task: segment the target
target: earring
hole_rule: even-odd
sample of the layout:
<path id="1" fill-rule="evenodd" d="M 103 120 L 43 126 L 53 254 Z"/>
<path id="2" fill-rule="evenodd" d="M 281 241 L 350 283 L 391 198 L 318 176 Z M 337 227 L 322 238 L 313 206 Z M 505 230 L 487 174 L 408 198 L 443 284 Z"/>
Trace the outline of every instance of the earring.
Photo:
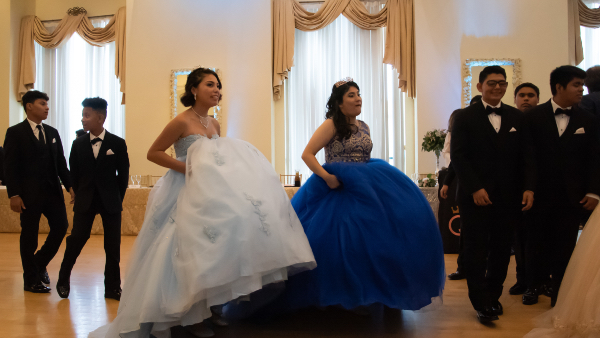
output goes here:
<path id="1" fill-rule="evenodd" d="M 196 94 L 192 94 L 194 95 L 194 99 L 196 102 Z"/>

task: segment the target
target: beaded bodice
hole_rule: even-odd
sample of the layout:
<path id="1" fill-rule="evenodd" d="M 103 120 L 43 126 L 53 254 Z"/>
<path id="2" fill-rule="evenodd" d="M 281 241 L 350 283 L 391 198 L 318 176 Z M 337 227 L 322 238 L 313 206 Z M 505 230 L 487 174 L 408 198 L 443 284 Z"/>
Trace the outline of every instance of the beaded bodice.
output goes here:
<path id="1" fill-rule="evenodd" d="M 325 157 L 327 163 L 338 162 L 366 162 L 370 160 L 370 156 L 373 146 L 370 136 L 370 131 L 368 125 L 362 121 L 357 120 L 358 130 L 352 134 L 348 139 L 341 139 L 336 135 L 325 147 Z"/>
<path id="2" fill-rule="evenodd" d="M 187 151 L 190 146 L 196 141 L 201 138 L 206 136 L 198 134 L 194 134 L 178 139 L 173 145 L 175 150 L 176 158 L 179 158 L 187 155 Z M 216 133 L 209 139 L 215 139 L 219 137 Z"/>

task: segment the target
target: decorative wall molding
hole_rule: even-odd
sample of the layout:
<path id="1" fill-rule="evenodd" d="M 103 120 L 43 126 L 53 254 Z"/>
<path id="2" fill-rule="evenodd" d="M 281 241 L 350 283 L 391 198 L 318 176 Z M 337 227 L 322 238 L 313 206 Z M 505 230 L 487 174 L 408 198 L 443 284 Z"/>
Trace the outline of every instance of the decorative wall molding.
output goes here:
<path id="1" fill-rule="evenodd" d="M 87 10 L 85 8 L 81 7 L 73 7 L 68 9 L 67 14 L 71 16 L 77 16 L 81 14 L 87 14 Z"/>
<path id="2" fill-rule="evenodd" d="M 513 87 L 516 87 L 522 83 L 521 72 L 521 59 L 499 58 L 492 58 L 488 59 L 466 59 L 462 66 L 462 74 L 463 78 L 462 91 L 462 108 L 467 107 L 470 103 L 472 91 L 472 73 L 471 68 L 474 66 L 491 66 L 495 65 L 504 66 L 510 65 L 513 66 L 513 74 L 512 81 Z"/>

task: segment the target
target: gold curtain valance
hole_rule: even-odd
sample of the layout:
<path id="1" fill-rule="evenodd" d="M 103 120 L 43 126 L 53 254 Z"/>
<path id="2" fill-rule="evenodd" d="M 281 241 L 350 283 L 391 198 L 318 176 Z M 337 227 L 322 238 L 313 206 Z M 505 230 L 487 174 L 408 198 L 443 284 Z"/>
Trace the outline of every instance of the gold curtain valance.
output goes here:
<path id="1" fill-rule="evenodd" d="M 589 8 L 582 0 L 578 0 L 579 17 L 580 25 L 591 28 L 600 28 L 600 8 L 596 9 Z"/>
<path id="2" fill-rule="evenodd" d="M 94 28 L 88 17 L 83 13 L 74 16 L 66 15 L 60 22 L 53 32 L 49 33 L 39 18 L 35 16 L 27 16 L 22 19 L 20 35 L 20 70 L 17 96 L 19 101 L 28 90 L 33 88 L 36 80 L 36 69 L 34 40 L 44 48 L 57 48 L 70 39 L 76 31 L 86 42 L 94 46 L 100 46 L 115 41 L 115 74 L 120 81 L 121 86 L 120 90 L 123 94 L 123 105 L 125 101 L 125 31 L 126 7 L 121 7 L 107 25 L 103 28 Z"/>
<path id="3" fill-rule="evenodd" d="M 383 27 L 387 27 L 386 33 L 385 50 L 383 63 L 390 64 L 398 71 L 401 90 L 407 93 L 409 97 L 416 97 L 416 72 L 413 0 L 388 0 L 385 6 L 379 13 L 369 14 L 364 4 L 357 0 L 326 0 L 318 12 L 313 13 L 306 11 L 297 0 L 273 0 L 273 90 L 275 95 L 280 96 L 280 88 L 293 65 L 295 28 L 304 31 L 313 31 L 323 28 L 331 23 L 341 14 L 358 27 L 363 29 L 372 30 Z"/>

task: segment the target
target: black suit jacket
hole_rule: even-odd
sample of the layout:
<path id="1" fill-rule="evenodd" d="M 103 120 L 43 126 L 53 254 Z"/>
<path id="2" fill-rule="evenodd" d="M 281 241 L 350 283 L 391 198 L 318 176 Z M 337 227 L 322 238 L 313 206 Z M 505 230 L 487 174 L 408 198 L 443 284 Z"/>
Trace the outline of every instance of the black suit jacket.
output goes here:
<path id="1" fill-rule="evenodd" d="M 572 107 L 572 115 L 562 136 L 558 135 L 558 130 L 551 102 L 549 101 L 531 109 L 526 113 L 526 117 L 535 151 L 535 157 L 537 166 L 536 205 L 552 205 L 556 202 L 564 200 L 562 194 L 566 193 L 572 206 L 580 206 L 579 201 L 588 193 L 600 194 L 600 147 L 598 126 L 593 115 L 575 106 Z M 584 133 L 576 134 L 576 130 L 583 130 Z"/>
<path id="2" fill-rule="evenodd" d="M 4 180 L 5 180 L 4 169 L 4 159 L 5 153 L 4 155 L 4 150 L 1 146 L 0 149 L 0 185 L 5 185 Z"/>
<path id="3" fill-rule="evenodd" d="M 494 205 L 517 207 L 521 204 L 523 190 L 534 190 L 535 176 L 535 165 L 531 157 L 532 149 L 527 139 L 527 131 L 523 113 L 513 107 L 503 104 L 500 130 L 497 134 L 481 101 L 464 109 L 456 114 L 453 126 L 451 148 L 451 164 L 455 171 L 459 184 L 457 195 L 458 199 L 464 203 L 474 204 L 472 194 L 481 189 L 485 189 Z"/>
<path id="4" fill-rule="evenodd" d="M 21 197 L 26 208 L 31 205 L 39 205 L 46 202 L 41 198 L 40 190 L 43 185 L 41 172 L 44 168 L 39 167 L 39 153 L 38 142 L 28 121 L 24 121 L 7 129 L 4 145 L 5 153 L 4 167 L 5 171 L 5 183 L 9 197 L 17 195 Z M 72 187 L 71 178 L 68 170 L 61 140 L 58 131 L 54 128 L 46 124 L 42 124 L 46 135 L 46 142 L 50 147 L 50 152 L 54 171 L 50 174 L 56 178 L 52 185 L 62 197 L 62 190 L 59 177 L 67 191 Z"/>
<path id="5" fill-rule="evenodd" d="M 94 156 L 89 133 L 77 138 L 73 143 L 69 160 L 76 197 L 74 207 L 74 212 L 85 212 L 90 208 L 96 190 L 104 207 L 110 213 L 122 211 L 122 202 L 129 182 L 129 160 L 125 140 L 106 131 L 105 135 L 100 147 L 97 160 Z M 106 154 L 110 149 L 113 155 Z"/>

